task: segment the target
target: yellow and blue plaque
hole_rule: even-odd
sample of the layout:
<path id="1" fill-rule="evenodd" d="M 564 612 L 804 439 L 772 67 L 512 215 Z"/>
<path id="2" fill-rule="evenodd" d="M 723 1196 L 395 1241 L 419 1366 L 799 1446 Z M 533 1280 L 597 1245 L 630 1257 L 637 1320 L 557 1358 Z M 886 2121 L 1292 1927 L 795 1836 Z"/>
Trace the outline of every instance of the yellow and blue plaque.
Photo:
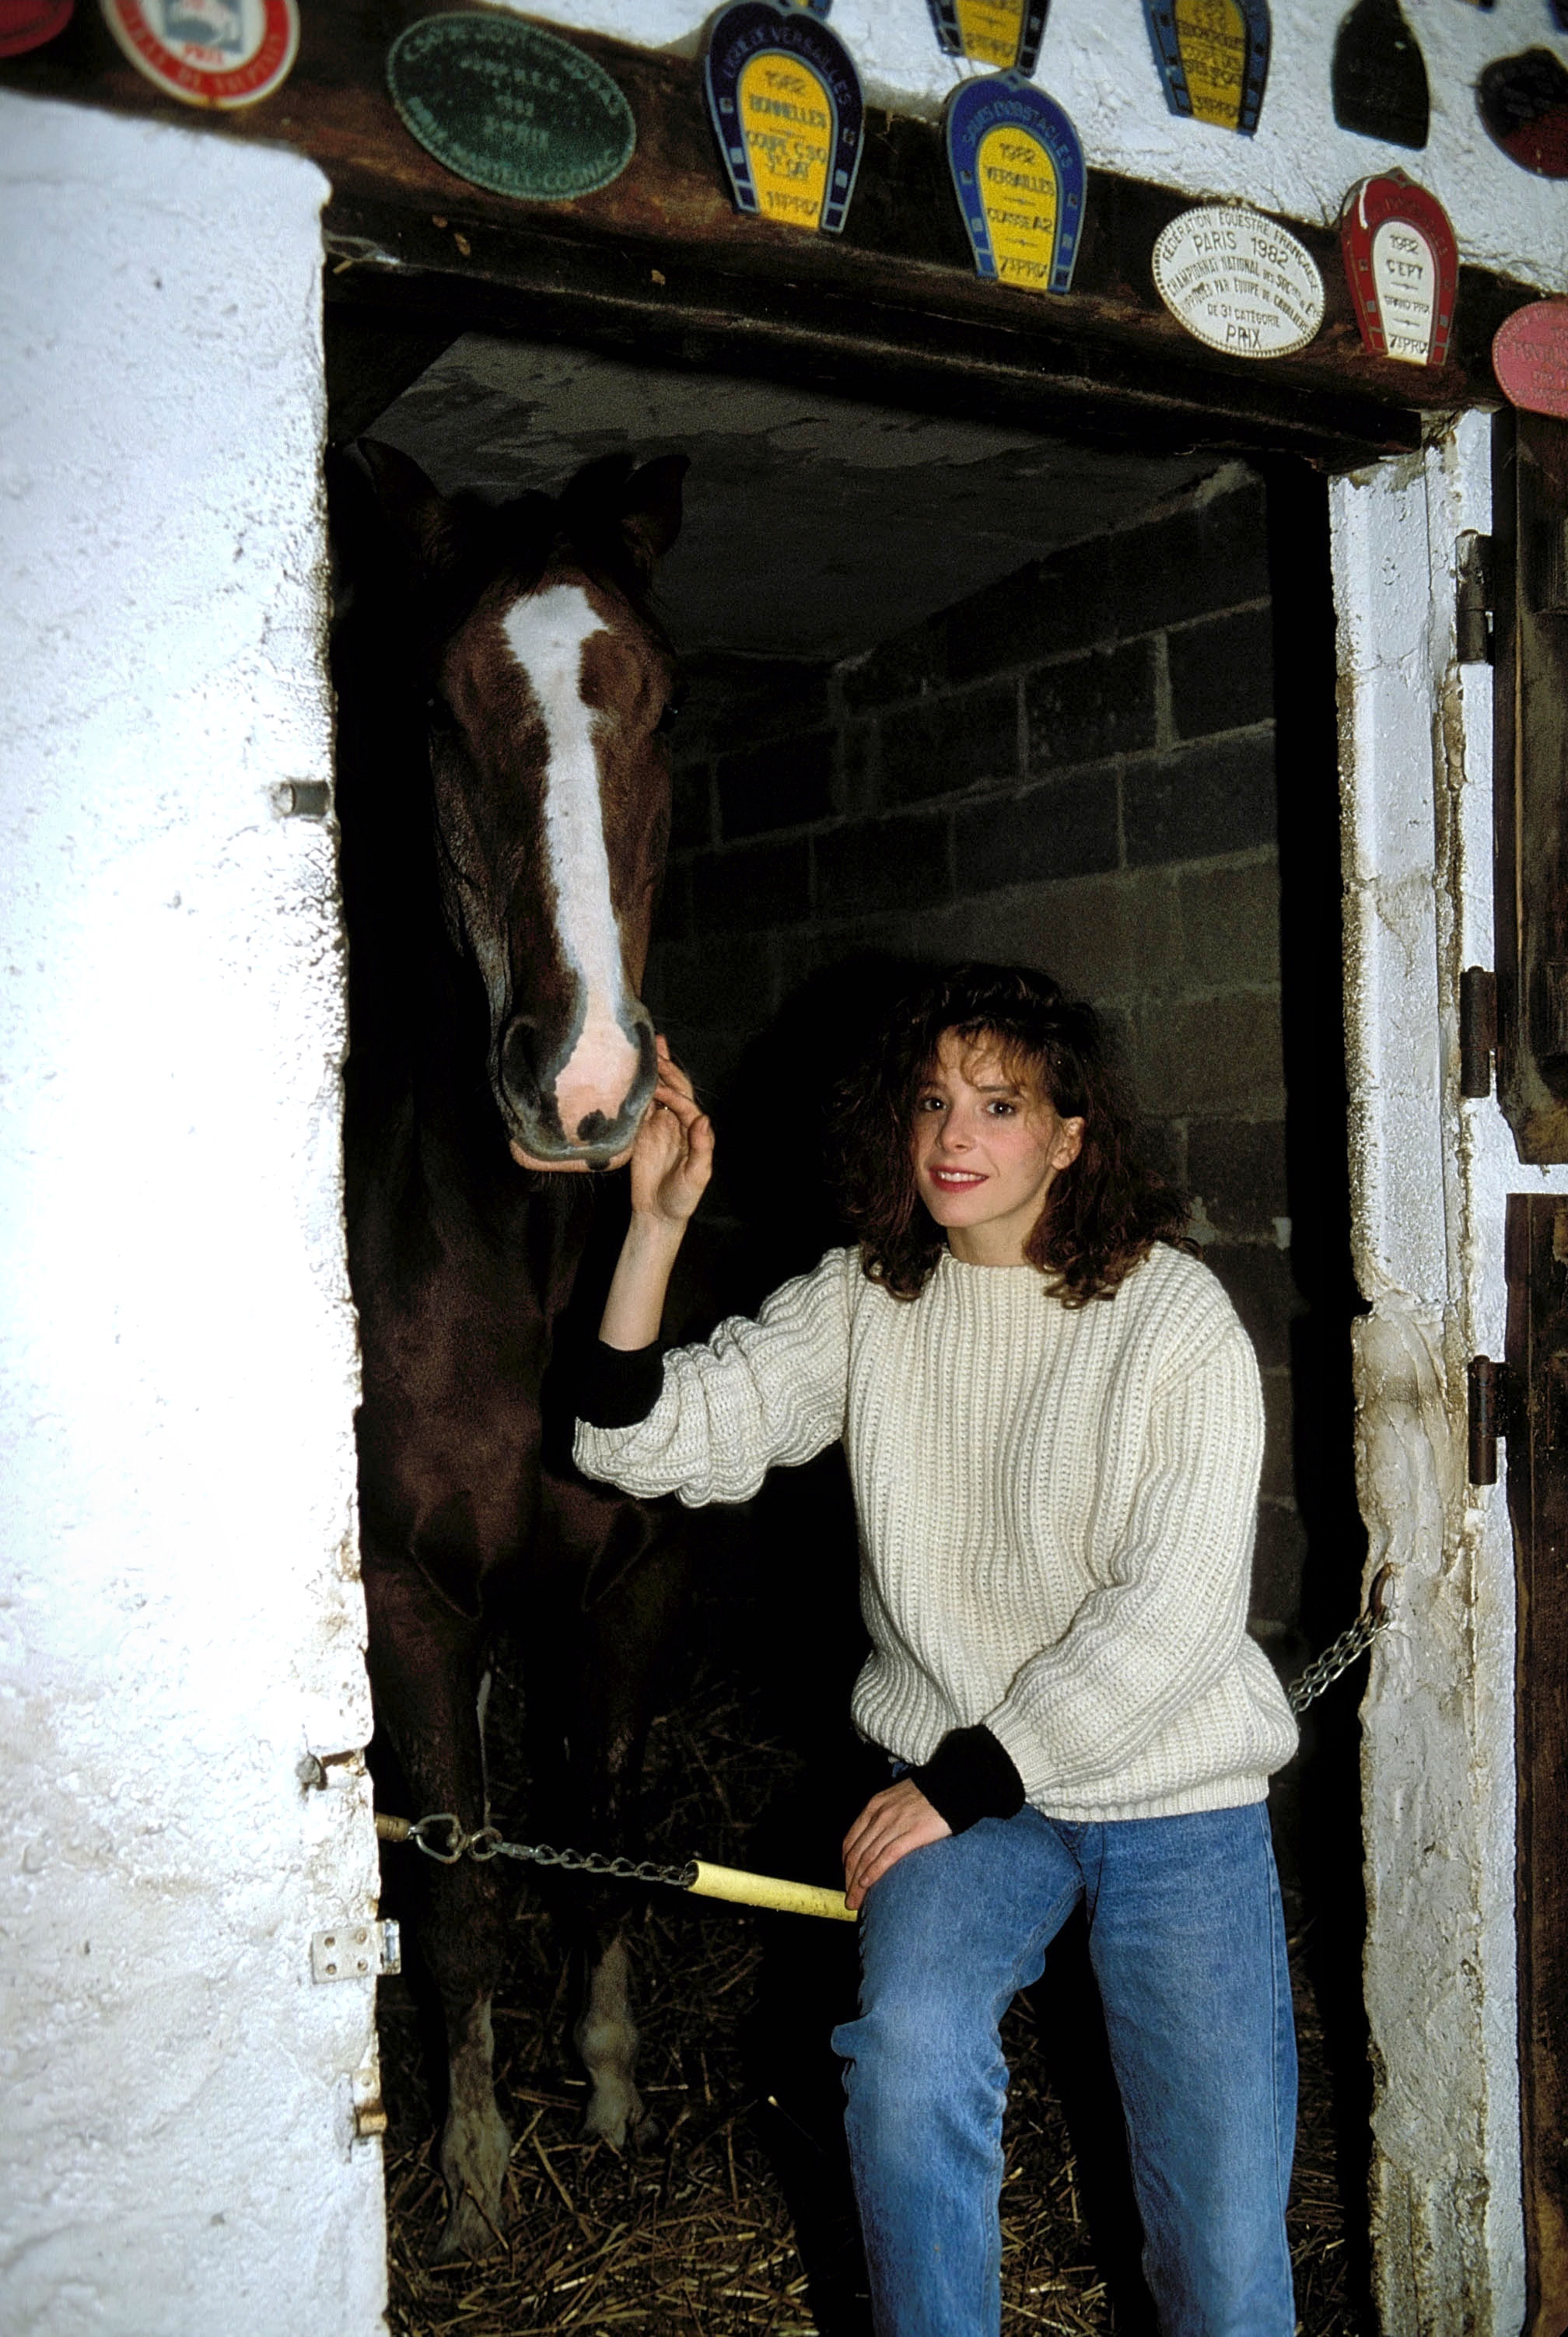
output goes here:
<path id="1" fill-rule="evenodd" d="M 1032 73 L 1037 59 L 1050 0 L 926 0 L 940 47 L 946 54 L 962 56 L 1001 69 L 1013 69 L 1026 76 Z"/>
<path id="2" fill-rule="evenodd" d="M 863 102 L 857 71 L 844 45 L 810 10 L 782 0 L 742 0 L 718 17 L 705 65 L 709 106 L 737 209 L 813 231 L 838 233 L 844 226 L 862 147 Z"/>
<path id="3" fill-rule="evenodd" d="M 948 100 L 946 139 L 950 166 L 979 276 L 1035 290 L 1064 294 L 1069 288 L 1083 228 L 1086 175 L 1082 148 L 1073 124 L 1061 106 L 1016 72 L 963 83 Z"/>
<path id="4" fill-rule="evenodd" d="M 1255 132 L 1263 100 L 1269 58 L 1270 25 L 1268 0 L 1144 0 L 1145 18 L 1170 112 L 1250 136 Z"/>

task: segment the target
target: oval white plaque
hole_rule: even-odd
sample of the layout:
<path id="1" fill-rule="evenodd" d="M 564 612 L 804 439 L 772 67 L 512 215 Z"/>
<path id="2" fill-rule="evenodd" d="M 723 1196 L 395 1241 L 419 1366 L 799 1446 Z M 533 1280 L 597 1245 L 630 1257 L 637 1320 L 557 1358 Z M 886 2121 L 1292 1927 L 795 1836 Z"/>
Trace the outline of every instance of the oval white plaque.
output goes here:
<path id="1" fill-rule="evenodd" d="M 1263 216 L 1240 207 L 1211 205 L 1191 210 L 1172 220 L 1158 237 L 1153 252 L 1153 281 L 1166 308 L 1189 332 L 1210 347 L 1237 357 L 1261 358 L 1286 356 L 1308 347 L 1321 328 L 1325 301 L 1322 278 L 1310 254 L 1291 234 Z"/>

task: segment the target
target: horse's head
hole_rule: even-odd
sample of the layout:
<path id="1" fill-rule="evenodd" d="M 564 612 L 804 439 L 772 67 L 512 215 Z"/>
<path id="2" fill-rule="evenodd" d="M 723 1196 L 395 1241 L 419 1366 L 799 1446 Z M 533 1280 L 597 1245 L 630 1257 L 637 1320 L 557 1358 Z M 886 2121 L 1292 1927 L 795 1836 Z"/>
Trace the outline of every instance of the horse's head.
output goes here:
<path id="1" fill-rule="evenodd" d="M 671 695 L 673 657 L 644 600 L 656 562 L 678 534 L 685 456 L 668 456 L 638 469 L 619 455 L 588 465 L 557 499 L 533 494 L 499 507 L 441 497 L 416 464 L 393 449 L 364 444 L 380 496 L 416 551 L 426 642 L 429 753 L 446 925 L 482 976 L 489 1004 L 489 1077 L 515 1160 L 532 1169 L 610 1167 L 626 1156 L 653 1087 L 654 1049 L 651 1021 L 638 996 L 669 829 L 669 769 L 662 729 Z"/>

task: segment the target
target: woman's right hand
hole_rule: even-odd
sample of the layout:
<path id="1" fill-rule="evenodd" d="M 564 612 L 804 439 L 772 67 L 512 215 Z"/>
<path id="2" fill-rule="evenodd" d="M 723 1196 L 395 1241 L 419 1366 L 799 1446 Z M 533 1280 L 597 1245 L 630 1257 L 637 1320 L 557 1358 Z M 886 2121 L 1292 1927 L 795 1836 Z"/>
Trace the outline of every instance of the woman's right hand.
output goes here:
<path id="1" fill-rule="evenodd" d="M 692 1215 L 711 1176 L 714 1139 L 711 1123 L 696 1104 L 690 1079 L 673 1061 L 662 1034 L 656 1039 L 658 1070 L 655 1091 L 637 1133 L 630 1163 L 632 1215 L 652 1219 L 671 1228 L 681 1228 Z"/>

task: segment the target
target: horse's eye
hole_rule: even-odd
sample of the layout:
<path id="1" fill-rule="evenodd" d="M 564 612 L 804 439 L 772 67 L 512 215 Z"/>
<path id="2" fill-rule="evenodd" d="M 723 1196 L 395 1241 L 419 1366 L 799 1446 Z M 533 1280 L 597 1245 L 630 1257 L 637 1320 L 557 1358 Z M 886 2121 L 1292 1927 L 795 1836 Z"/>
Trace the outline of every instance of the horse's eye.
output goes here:
<path id="1" fill-rule="evenodd" d="M 666 737 L 671 732 L 681 709 L 682 699 L 678 693 L 667 701 L 654 727 L 654 736 Z"/>

